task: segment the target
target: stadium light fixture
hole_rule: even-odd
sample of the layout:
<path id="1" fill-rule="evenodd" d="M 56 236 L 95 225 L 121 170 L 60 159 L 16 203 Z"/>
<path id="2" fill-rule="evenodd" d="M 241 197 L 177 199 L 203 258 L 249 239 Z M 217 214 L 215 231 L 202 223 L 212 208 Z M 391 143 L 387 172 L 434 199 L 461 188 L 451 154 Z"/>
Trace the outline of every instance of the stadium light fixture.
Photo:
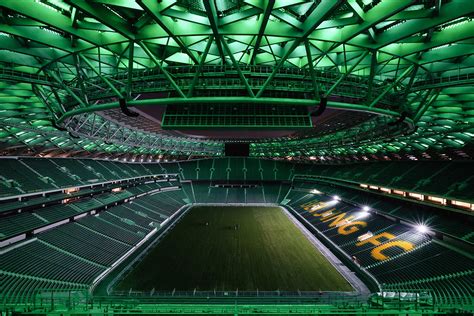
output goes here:
<path id="1" fill-rule="evenodd" d="M 426 225 L 420 224 L 416 226 L 417 231 L 422 232 L 420 233 L 425 233 L 429 232 L 429 228 Z"/>
<path id="2" fill-rule="evenodd" d="M 311 192 L 311 193 L 316 194 L 322 194 L 322 192 L 316 189 L 312 189 Z"/>
<path id="3" fill-rule="evenodd" d="M 370 212 L 370 207 L 367 206 L 363 206 L 362 209 L 362 211 L 358 213 L 358 214 L 357 218 L 360 219 L 368 217 L 370 215 L 369 210 Z"/>

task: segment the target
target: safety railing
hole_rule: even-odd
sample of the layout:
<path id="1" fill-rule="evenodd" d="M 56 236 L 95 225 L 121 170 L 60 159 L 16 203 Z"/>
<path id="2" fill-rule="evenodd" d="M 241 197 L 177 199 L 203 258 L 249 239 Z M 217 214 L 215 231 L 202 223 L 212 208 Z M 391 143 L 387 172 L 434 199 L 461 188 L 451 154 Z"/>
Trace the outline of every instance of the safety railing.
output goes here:
<path id="1" fill-rule="evenodd" d="M 49 80 L 46 76 L 19 71 L 9 68 L 0 68 L 0 79 L 4 79 L 19 82 L 24 82 L 52 86 L 57 86 L 59 85 Z"/>

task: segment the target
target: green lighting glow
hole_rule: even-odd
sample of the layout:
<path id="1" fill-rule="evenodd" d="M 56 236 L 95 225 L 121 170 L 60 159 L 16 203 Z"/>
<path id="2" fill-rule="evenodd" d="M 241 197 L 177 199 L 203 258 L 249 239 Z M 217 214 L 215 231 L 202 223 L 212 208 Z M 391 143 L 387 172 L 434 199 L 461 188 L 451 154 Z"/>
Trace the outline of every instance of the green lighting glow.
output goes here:
<path id="1" fill-rule="evenodd" d="M 431 7 L 408 0 L 319 1 L 316 6 L 314 1 L 171 1 L 139 0 L 135 1 L 71 0 L 4 0 L 0 5 L 4 16 L 0 24 L 0 134 L 2 147 L 31 146 L 36 140 L 21 137 L 21 130 L 41 135 L 43 149 L 62 148 L 66 150 L 118 153 L 170 154 L 180 156 L 218 156 L 223 154 L 223 140 L 200 139 L 178 136 L 161 131 L 144 130 L 94 111 L 119 108 L 117 98 L 125 98 L 130 106 L 158 97 L 155 106 L 165 106 L 168 99 L 180 99 L 174 103 L 179 106 L 193 102 L 198 98 L 219 98 L 242 97 L 250 99 L 285 99 L 318 105 L 322 96 L 328 96 L 328 108 L 340 108 L 336 103 L 346 104 L 344 110 L 364 111 L 378 117 L 368 116 L 363 122 L 341 129 L 331 126 L 313 137 L 272 140 L 266 139 L 252 145 L 252 155 L 257 157 L 312 156 L 328 155 L 344 156 L 394 152 L 398 153 L 463 147 L 472 144 L 474 114 L 472 110 L 474 69 L 472 35 L 474 31 L 474 1 L 438 1 Z M 404 123 L 390 129 L 391 135 L 377 133 L 389 122 L 397 120 L 403 113 L 407 117 Z M 69 131 L 58 130 L 56 125 Z"/>

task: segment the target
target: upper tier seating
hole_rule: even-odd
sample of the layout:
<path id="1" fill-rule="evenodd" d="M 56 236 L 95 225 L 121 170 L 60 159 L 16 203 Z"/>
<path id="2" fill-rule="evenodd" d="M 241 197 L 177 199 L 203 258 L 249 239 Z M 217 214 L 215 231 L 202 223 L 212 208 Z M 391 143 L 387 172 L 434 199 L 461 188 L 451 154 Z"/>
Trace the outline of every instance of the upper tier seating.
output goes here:
<path id="1" fill-rule="evenodd" d="M 472 192 L 474 184 L 474 175 L 466 176 L 466 170 L 473 169 L 472 162 L 465 161 L 449 162 L 415 162 L 411 161 L 362 163 L 341 165 L 314 165 L 294 164 L 283 161 L 262 160 L 250 158 L 220 158 L 168 163 L 131 163 L 86 159 L 73 159 L 5 158 L 0 165 L 0 197 L 44 190 L 50 190 L 73 185 L 136 177 L 141 175 L 158 174 L 178 174 L 182 179 L 199 180 L 212 180 L 226 181 L 239 180 L 258 181 L 291 180 L 294 175 L 313 175 L 348 181 L 411 191 L 463 200 L 472 200 Z"/>
<path id="2" fill-rule="evenodd" d="M 69 199 L 68 204 L 63 204 L 61 199 L 55 199 L 53 194 L 50 198 L 39 198 L 39 203 L 33 204 L 21 212 L 4 212 L 0 218 L 0 241 L 3 241 L 11 237 L 29 232 L 39 228 L 47 226 L 63 220 L 67 220 L 80 214 L 100 209 L 108 205 L 113 205 L 136 194 L 140 194 L 161 188 L 168 188 L 176 182 L 162 182 L 158 183 L 140 184 L 130 188 L 135 189 L 136 193 L 130 192 L 128 189 L 117 192 L 111 192 L 101 193 L 101 191 L 85 190 L 87 194 L 71 200 L 72 195 L 64 194 L 59 194 L 62 199 Z M 165 199 L 169 199 L 173 196 L 173 192 L 168 192 L 162 195 Z M 43 202 L 46 203 L 52 201 L 57 203 L 43 206 Z M 176 201 L 172 200 L 172 206 L 176 205 Z M 21 207 L 28 203 L 18 203 Z M 88 196 L 94 193 L 93 197 Z M 34 202 L 33 198 L 30 202 Z M 82 191 L 78 191 L 77 194 Z"/>
<path id="3" fill-rule="evenodd" d="M 188 161 L 176 163 L 162 163 L 158 166 L 153 164 L 143 164 L 149 169 L 154 169 L 158 174 L 164 170 L 168 173 L 178 173 L 183 179 L 200 180 L 247 180 L 258 181 L 263 180 L 267 181 L 282 180 L 290 180 L 293 174 L 293 165 L 283 162 L 268 160 L 262 160 L 250 158 L 223 158 L 207 159 L 192 161 Z"/>
<path id="4" fill-rule="evenodd" d="M 288 192 L 289 188 L 289 184 L 259 184 L 254 187 L 247 187 L 243 188 L 237 187 L 232 188 L 211 186 L 209 182 L 192 182 L 192 188 L 186 189 L 191 199 L 198 203 L 276 203 L 280 203 Z"/>
<path id="5" fill-rule="evenodd" d="M 315 165 L 311 166 L 299 165 L 298 164 L 296 174 L 309 175 L 314 175 L 357 183 L 369 184 L 379 186 L 439 196 L 444 196 L 448 198 L 473 201 L 472 193 L 474 182 L 474 176 L 465 171 L 474 169 L 472 161 L 446 161 L 442 162 L 424 161 L 399 161 L 397 162 L 380 162 L 362 163 L 342 165 Z"/>
<path id="6" fill-rule="evenodd" d="M 51 179 L 55 186 L 59 187 L 63 187 L 74 186 L 81 182 L 77 176 L 75 180 L 72 175 L 73 174 L 68 173 L 66 168 L 62 167 L 57 164 L 52 160 L 48 159 L 24 159 L 23 161 L 25 165 L 26 165 L 36 172 Z"/>
<path id="7" fill-rule="evenodd" d="M 66 169 L 70 173 L 80 177 L 83 183 L 92 183 L 97 182 L 100 180 L 105 180 L 105 178 L 101 178 L 99 174 L 95 173 L 93 169 L 89 165 L 83 162 L 88 162 L 86 161 L 71 159 L 51 159 L 58 165 Z"/>
<path id="8" fill-rule="evenodd" d="M 73 159 L 57 159 L 23 158 L 17 159 L 9 158 L 5 158 L 0 160 L 0 198 L 15 195 L 51 190 L 95 183 L 100 182 L 136 177 L 151 174 L 146 172 L 141 173 L 144 169 L 135 168 L 121 163 L 106 161 L 99 161 L 88 159 L 79 160 Z"/>
<path id="9" fill-rule="evenodd" d="M 23 164 L 20 160 L 12 159 L 2 159 L 0 166 L 0 178 L 3 179 L 0 192 L 0 196 L 7 196 L 8 192 L 3 188 L 7 188 L 6 181 L 10 181 L 10 183 L 14 183 L 14 186 L 17 187 L 19 192 L 24 193 L 40 191 L 43 190 L 56 188 L 52 183 L 48 183 L 42 180 L 40 180 L 40 176 L 32 170 Z"/>

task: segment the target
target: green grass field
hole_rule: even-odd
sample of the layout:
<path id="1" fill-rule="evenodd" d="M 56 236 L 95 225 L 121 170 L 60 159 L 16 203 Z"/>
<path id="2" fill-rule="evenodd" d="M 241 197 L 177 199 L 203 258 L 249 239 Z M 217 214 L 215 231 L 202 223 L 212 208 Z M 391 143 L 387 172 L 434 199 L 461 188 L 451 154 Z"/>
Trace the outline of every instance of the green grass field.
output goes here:
<path id="1" fill-rule="evenodd" d="M 273 290 L 300 291 L 351 291 L 352 287 L 289 219 L 279 207 L 193 207 L 176 226 L 115 289 L 120 290 L 166 290 L 213 290 L 268 291 Z M 233 229 L 236 224 L 241 225 L 238 230 Z"/>

